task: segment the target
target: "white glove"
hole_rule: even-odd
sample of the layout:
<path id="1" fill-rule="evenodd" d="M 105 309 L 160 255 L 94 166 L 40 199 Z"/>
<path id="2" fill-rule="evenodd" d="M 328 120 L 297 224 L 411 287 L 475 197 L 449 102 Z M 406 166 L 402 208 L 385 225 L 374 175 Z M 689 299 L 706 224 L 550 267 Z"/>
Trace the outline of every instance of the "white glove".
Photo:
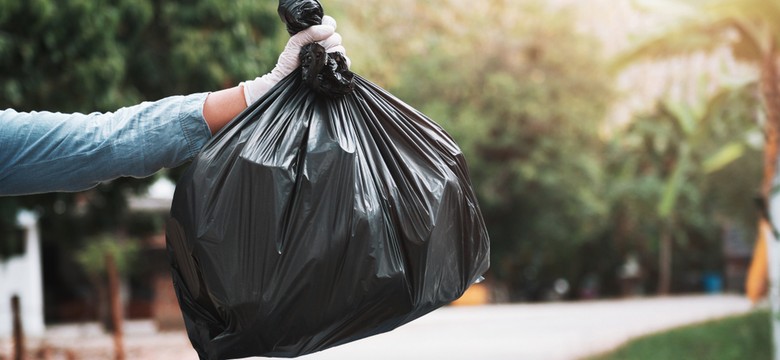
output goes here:
<path id="1" fill-rule="evenodd" d="M 276 65 L 271 72 L 255 79 L 243 82 L 240 84 L 243 88 L 245 100 L 248 106 L 261 97 L 281 80 L 300 66 L 299 55 L 301 48 L 305 45 L 315 42 L 317 42 L 325 48 L 327 52 L 340 52 L 344 55 L 349 67 L 350 61 L 346 56 L 346 50 L 341 43 L 342 39 L 340 35 L 335 32 L 336 26 L 336 20 L 329 16 L 324 16 L 322 25 L 316 25 L 299 32 L 291 37 L 288 41 L 283 52 L 280 55 Z"/>
<path id="2" fill-rule="evenodd" d="M 318 43 L 325 48 L 327 53 L 340 52 L 343 56 L 346 62 L 348 69 L 351 65 L 351 61 L 346 55 L 346 50 L 342 44 L 342 38 L 339 33 L 335 33 L 328 38 Z M 323 25 L 329 25 L 336 29 L 337 25 L 335 19 L 327 15 L 323 17 Z"/>

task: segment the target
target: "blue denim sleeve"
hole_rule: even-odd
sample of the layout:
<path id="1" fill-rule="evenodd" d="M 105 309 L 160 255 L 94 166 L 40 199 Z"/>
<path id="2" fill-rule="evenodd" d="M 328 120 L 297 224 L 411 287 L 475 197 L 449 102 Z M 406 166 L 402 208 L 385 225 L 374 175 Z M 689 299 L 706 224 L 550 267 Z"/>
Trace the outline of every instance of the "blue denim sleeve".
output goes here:
<path id="1" fill-rule="evenodd" d="M 148 176 L 163 168 L 175 167 L 194 157 L 212 135 L 201 113 L 207 93 L 185 96 L 176 96 L 120 109 L 113 113 L 69 114 L 42 112 L 19 113 L 13 110 L 0 110 L 0 195 L 16 195 L 60 191 L 79 191 L 93 187 L 102 182 L 124 176 L 141 177 Z"/>

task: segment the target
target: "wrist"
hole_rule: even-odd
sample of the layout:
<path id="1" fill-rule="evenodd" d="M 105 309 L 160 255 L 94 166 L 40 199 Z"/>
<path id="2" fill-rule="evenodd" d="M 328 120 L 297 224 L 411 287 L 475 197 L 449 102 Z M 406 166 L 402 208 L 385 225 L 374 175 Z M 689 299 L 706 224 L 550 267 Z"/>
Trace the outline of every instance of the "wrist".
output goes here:
<path id="1" fill-rule="evenodd" d="M 203 109 L 203 116 L 212 134 L 216 133 L 223 127 L 239 114 L 247 107 L 244 92 L 244 87 L 239 85 L 235 87 L 210 93 L 204 102 Z"/>

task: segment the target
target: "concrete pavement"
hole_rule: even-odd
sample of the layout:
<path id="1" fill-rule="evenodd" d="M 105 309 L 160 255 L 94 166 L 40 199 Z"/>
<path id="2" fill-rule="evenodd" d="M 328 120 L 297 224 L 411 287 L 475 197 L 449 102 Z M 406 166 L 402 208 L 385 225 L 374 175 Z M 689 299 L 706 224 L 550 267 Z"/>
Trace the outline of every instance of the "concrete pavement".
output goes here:
<path id="1" fill-rule="evenodd" d="M 300 358 L 316 360 L 387 359 L 575 359 L 613 349 L 631 338 L 683 325 L 745 312 L 751 309 L 750 303 L 743 297 L 724 295 L 712 296 L 696 296 L 562 303 L 499 305 L 474 307 L 450 307 L 441 309 L 391 332 Z"/>
<path id="2" fill-rule="evenodd" d="M 730 295 L 716 295 L 558 303 L 497 305 L 469 307 L 446 307 L 393 331 L 302 357 L 306 360 L 425 359 L 477 359 L 481 360 L 528 359 L 575 359 L 609 350 L 634 337 L 683 325 L 746 312 L 751 309 L 750 302 L 743 297 Z M 184 332 L 157 333 L 152 322 L 127 322 L 125 341 L 128 359 L 159 360 L 196 360 L 197 356 L 189 344 Z M 96 324 L 52 326 L 47 329 L 45 343 L 61 354 L 66 348 L 77 354 L 79 359 L 110 359 L 112 351 L 111 337 L 101 332 Z M 0 339 L 0 358 L 10 354 L 10 339 Z M 29 339 L 28 344 L 35 346 L 40 343 Z"/>

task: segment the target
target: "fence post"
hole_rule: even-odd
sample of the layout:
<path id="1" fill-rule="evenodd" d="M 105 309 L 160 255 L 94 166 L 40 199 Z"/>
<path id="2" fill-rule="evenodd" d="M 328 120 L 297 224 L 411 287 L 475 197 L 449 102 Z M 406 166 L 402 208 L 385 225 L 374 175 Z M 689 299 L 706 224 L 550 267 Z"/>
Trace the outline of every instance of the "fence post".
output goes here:
<path id="1" fill-rule="evenodd" d="M 23 329 L 22 325 L 21 316 L 20 301 L 19 296 L 15 295 L 11 298 L 12 315 L 13 319 L 13 330 L 14 352 L 14 360 L 22 360 L 26 358 L 25 351 L 25 342 Z"/>
<path id="2" fill-rule="evenodd" d="M 110 308 L 111 317 L 113 325 L 113 334 L 116 360 L 124 360 L 125 358 L 123 339 L 123 318 L 119 287 L 119 278 L 117 269 L 112 255 L 109 252 L 106 256 L 106 267 L 108 275 L 108 281 Z"/>

